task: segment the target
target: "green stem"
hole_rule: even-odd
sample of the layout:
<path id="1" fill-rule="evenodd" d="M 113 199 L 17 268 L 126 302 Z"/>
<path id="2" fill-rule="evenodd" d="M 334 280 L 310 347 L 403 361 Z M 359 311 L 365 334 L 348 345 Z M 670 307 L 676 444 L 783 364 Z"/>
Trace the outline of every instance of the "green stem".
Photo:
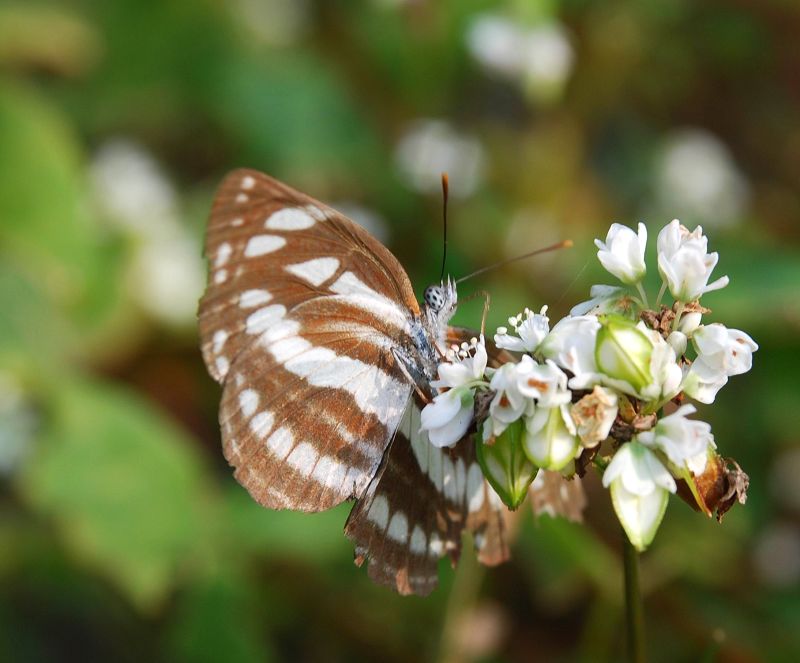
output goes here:
<path id="1" fill-rule="evenodd" d="M 626 533 L 622 531 L 623 544 L 625 599 L 627 654 L 628 663 L 645 663 L 644 626 L 644 620 L 639 577 L 639 555 L 627 537 Z"/>

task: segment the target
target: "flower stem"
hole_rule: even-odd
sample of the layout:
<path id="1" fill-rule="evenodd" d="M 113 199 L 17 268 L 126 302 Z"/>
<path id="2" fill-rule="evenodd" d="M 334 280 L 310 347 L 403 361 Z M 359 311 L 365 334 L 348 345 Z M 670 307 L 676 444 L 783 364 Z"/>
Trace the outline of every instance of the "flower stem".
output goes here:
<path id="1" fill-rule="evenodd" d="M 656 310 L 658 310 L 667 287 L 667 282 L 662 282 L 661 288 L 660 288 L 655 305 Z"/>
<path id="2" fill-rule="evenodd" d="M 639 578 L 639 558 L 638 553 L 629 540 L 626 533 L 622 530 L 623 546 L 626 625 L 627 655 L 628 663 L 645 663 L 644 633 L 644 623 L 642 601 Z"/>
<path id="3" fill-rule="evenodd" d="M 685 302 L 679 301 L 676 306 L 675 316 L 673 321 L 671 330 L 675 332 L 678 328 L 681 317 L 685 308 Z"/>
<path id="4" fill-rule="evenodd" d="M 637 290 L 641 297 L 641 299 L 644 304 L 644 308 L 649 308 L 648 298 L 644 289 L 641 282 L 637 282 L 636 285 Z"/>

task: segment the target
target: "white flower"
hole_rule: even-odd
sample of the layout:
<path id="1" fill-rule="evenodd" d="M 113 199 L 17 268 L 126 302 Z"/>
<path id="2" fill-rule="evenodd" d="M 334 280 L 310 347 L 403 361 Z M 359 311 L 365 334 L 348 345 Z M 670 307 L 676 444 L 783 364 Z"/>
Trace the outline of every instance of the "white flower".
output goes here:
<path id="1" fill-rule="evenodd" d="M 461 387 L 447 391 L 436 396 L 433 401 L 425 406 L 421 413 L 421 430 L 427 430 L 429 441 L 436 447 L 445 447 L 452 446 L 464 437 L 472 420 L 474 408 L 474 396 L 472 390 L 467 387 Z"/>
<path id="2" fill-rule="evenodd" d="M 553 407 L 569 403 L 571 399 L 571 394 L 567 387 L 567 376 L 552 360 L 547 360 L 545 364 L 538 364 L 529 356 L 525 354 L 517 366 L 516 374 L 518 390 L 523 396 L 537 400 L 537 404 L 542 407 Z"/>
<path id="3" fill-rule="evenodd" d="M 571 372 L 574 376 L 569 381 L 568 386 L 573 389 L 585 389 L 599 383 L 601 377 L 595 361 L 595 346 L 600 323 L 595 316 L 585 315 L 564 318 L 559 321 L 540 345 L 539 352 L 546 358 L 552 360 L 560 367 Z"/>
<path id="4" fill-rule="evenodd" d="M 677 329 L 688 337 L 691 337 L 694 332 L 700 325 L 702 315 L 700 312 L 693 311 L 689 312 L 685 312 L 681 317 Z"/>
<path id="5" fill-rule="evenodd" d="M 718 392 L 727 382 L 729 377 L 747 372 L 752 367 L 752 353 L 759 348 L 750 336 L 739 330 L 727 329 L 723 324 L 715 323 L 710 325 L 700 326 L 692 336 L 694 346 L 699 354 L 685 374 L 682 386 L 683 392 L 702 403 L 713 403 Z"/>
<path id="6" fill-rule="evenodd" d="M 523 84 L 536 98 L 547 101 L 560 92 L 571 70 L 574 58 L 572 47 L 562 27 L 557 23 L 542 23 L 528 28 L 499 14 L 488 13 L 476 16 L 467 33 L 467 46 L 473 57 L 487 70 Z"/>
<path id="7" fill-rule="evenodd" d="M 509 322 L 517 336 L 509 335 L 507 327 L 499 327 L 494 338 L 496 347 L 513 351 L 534 353 L 549 331 L 549 319 L 546 315 L 547 306 L 542 306 L 541 312 L 537 314 L 526 308 L 523 313 L 509 319 Z"/>
<path id="8" fill-rule="evenodd" d="M 578 436 L 585 447 L 593 447 L 607 438 L 618 413 L 618 396 L 614 391 L 600 386 L 595 386 L 592 392 L 582 397 L 578 402 L 573 404 L 570 409 L 571 415 L 576 427 Z"/>
<path id="9" fill-rule="evenodd" d="M 647 230 L 643 223 L 638 223 L 638 234 L 628 227 L 614 222 L 608 232 L 605 242 L 595 238 L 595 244 L 598 248 L 598 258 L 605 269 L 624 283 L 630 285 L 640 282 L 646 272 L 646 267 L 644 259 L 647 237 Z"/>
<path id="10" fill-rule="evenodd" d="M 702 403 L 708 404 L 713 403 L 718 392 L 728 381 L 728 377 L 725 372 L 709 366 L 701 361 L 696 361 L 690 366 L 684 368 L 684 375 L 681 387 L 685 394 Z"/>
<path id="11" fill-rule="evenodd" d="M 718 253 L 707 253 L 707 239 L 702 233 L 700 225 L 691 232 L 676 219 L 662 229 L 657 240 L 659 270 L 673 297 L 678 301 L 689 302 L 698 299 L 702 294 L 725 287 L 729 281 L 727 275 L 711 283 L 707 283 L 718 260 Z"/>
<path id="12" fill-rule="evenodd" d="M 716 448 L 710 425 L 701 421 L 691 420 L 686 417 L 696 412 L 696 408 L 691 405 L 683 405 L 677 411 L 659 420 L 654 429 L 640 433 L 637 437 L 638 441 L 650 448 L 661 450 L 674 465 L 679 468 L 689 467 L 694 468 L 695 474 L 701 474 L 705 467 L 708 450 Z"/>
<path id="13" fill-rule="evenodd" d="M 621 446 L 604 472 L 602 482 L 605 487 L 609 487 L 615 511 L 632 544 L 639 550 L 646 548 L 653 539 L 664 514 L 667 505 L 669 492 L 676 492 L 676 484 L 672 476 L 651 450 L 634 440 Z"/>
<path id="14" fill-rule="evenodd" d="M 565 404 L 554 407 L 536 407 L 532 416 L 526 418 L 526 428 L 523 440 L 523 447 L 528 458 L 537 466 L 547 470 L 558 471 L 565 467 L 570 461 L 574 459 L 580 447 L 579 441 L 576 435 L 576 429 L 569 412 L 569 406 Z"/>
<path id="15" fill-rule="evenodd" d="M 482 379 L 486 368 L 488 358 L 483 335 L 478 339 L 472 339 L 471 343 L 459 346 L 455 345 L 447 351 L 447 362 L 440 362 L 438 369 L 439 379 L 431 382 L 432 386 L 439 388 L 454 388 L 472 384 Z"/>
<path id="16" fill-rule="evenodd" d="M 573 307 L 570 312 L 570 316 L 581 316 L 590 313 L 594 315 L 613 312 L 623 313 L 629 307 L 631 302 L 626 288 L 619 286 L 614 286 L 598 284 L 592 286 L 590 290 L 590 295 L 591 299 L 581 303 Z"/>
<path id="17" fill-rule="evenodd" d="M 437 447 L 451 446 L 458 442 L 466 433 L 472 420 L 474 408 L 474 390 L 482 381 L 487 361 L 487 356 L 483 336 L 479 339 L 473 339 L 469 344 L 465 343 L 460 346 L 453 346 L 447 353 L 448 361 L 440 363 L 438 369 L 439 379 L 431 383 L 433 387 L 449 389 L 435 396 L 433 401 L 425 406 L 421 413 L 421 429 L 427 431 L 430 442 Z"/>
<path id="18" fill-rule="evenodd" d="M 653 383 L 643 391 L 644 400 L 659 400 L 664 401 L 674 396 L 680 391 L 683 378 L 683 372 L 677 361 L 677 355 L 675 350 L 656 330 L 646 329 L 647 333 L 654 345 L 650 366 L 650 373 L 653 378 Z"/>
<path id="19" fill-rule="evenodd" d="M 693 343 L 698 354 L 696 362 L 702 362 L 710 368 L 723 372 L 728 376 L 738 375 L 749 371 L 752 365 L 752 353 L 758 350 L 758 346 L 749 335 L 739 330 L 733 329 L 727 329 L 723 324 L 716 323 L 699 327 L 692 336 Z"/>
<path id="20" fill-rule="evenodd" d="M 687 350 L 688 340 L 686 334 L 681 331 L 674 331 L 669 334 L 666 340 L 669 345 L 671 346 L 674 351 L 676 356 L 683 356 Z"/>
<path id="21" fill-rule="evenodd" d="M 495 371 L 490 382 L 490 388 L 496 392 L 489 408 L 489 418 L 484 429 L 484 437 L 500 435 L 510 423 L 514 422 L 522 416 L 528 403 L 519 391 L 518 386 L 517 368 L 519 364 L 508 362 Z"/>

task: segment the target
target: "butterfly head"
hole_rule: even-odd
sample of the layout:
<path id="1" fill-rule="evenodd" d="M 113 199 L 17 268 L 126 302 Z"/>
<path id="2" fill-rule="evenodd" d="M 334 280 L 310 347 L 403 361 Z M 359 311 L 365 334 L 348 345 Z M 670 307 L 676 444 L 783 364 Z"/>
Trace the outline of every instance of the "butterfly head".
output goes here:
<path id="1" fill-rule="evenodd" d="M 432 329 L 438 332 L 445 329 L 449 321 L 455 313 L 457 305 L 457 296 L 456 285 L 454 281 L 448 277 L 445 281 L 428 286 L 424 292 L 424 302 L 425 314 Z"/>

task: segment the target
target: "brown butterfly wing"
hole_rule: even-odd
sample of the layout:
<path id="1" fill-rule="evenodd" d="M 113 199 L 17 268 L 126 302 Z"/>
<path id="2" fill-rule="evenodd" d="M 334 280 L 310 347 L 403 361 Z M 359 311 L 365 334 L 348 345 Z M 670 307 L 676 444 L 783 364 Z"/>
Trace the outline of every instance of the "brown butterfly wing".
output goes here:
<path id="1" fill-rule="evenodd" d="M 412 387 L 396 364 L 391 348 L 408 346 L 408 325 L 420 312 L 406 274 L 392 254 L 362 228 L 326 206 L 258 172 L 239 169 L 224 179 L 214 203 L 205 246 L 210 265 L 209 284 L 200 306 L 200 330 L 204 357 L 210 373 L 224 385 L 220 416 L 225 457 L 235 468 L 235 477 L 264 507 L 320 511 L 362 494 L 375 473 L 402 416 Z"/>

